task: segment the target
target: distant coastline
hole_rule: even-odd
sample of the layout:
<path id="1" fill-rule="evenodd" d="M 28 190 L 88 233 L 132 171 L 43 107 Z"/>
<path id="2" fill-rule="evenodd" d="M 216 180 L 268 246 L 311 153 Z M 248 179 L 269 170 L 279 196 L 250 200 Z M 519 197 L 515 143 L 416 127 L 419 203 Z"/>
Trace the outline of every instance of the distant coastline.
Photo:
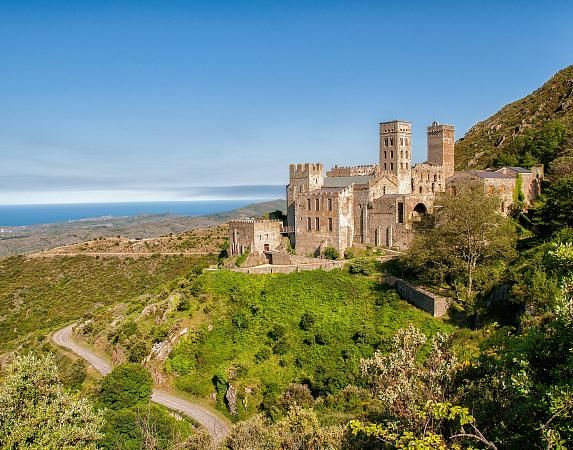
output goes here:
<path id="1" fill-rule="evenodd" d="M 98 219 L 167 214 L 192 217 L 215 214 L 240 208 L 261 200 L 246 199 L 242 200 L 211 200 L 189 201 L 141 202 L 106 203 L 41 204 L 33 205 L 0 205 L 0 227 L 26 226 Z"/>

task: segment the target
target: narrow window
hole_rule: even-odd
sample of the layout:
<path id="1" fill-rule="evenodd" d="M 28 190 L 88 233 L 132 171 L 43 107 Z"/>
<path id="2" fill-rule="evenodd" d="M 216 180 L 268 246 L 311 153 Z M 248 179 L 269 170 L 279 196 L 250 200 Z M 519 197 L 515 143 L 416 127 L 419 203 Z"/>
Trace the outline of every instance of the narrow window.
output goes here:
<path id="1" fill-rule="evenodd" d="M 409 155 L 408 151 L 407 150 L 406 153 L 406 158 L 409 158 L 408 154 Z"/>
<path id="2" fill-rule="evenodd" d="M 403 158 L 404 156 L 404 154 L 402 150 L 400 153 L 400 157 Z"/>
<path id="3" fill-rule="evenodd" d="M 390 157 L 393 158 L 394 158 L 394 153 L 392 150 L 390 153 Z"/>
<path id="4" fill-rule="evenodd" d="M 307 204 L 308 208 L 307 208 L 310 212 L 311 208 L 311 199 L 309 199 L 307 200 Z"/>
<path id="5" fill-rule="evenodd" d="M 307 219 L 307 230 L 311 232 L 312 226 L 311 218 L 309 216 Z"/>
<path id="6" fill-rule="evenodd" d="M 385 138 L 384 141 L 384 146 L 387 147 L 388 147 L 388 138 Z"/>
<path id="7" fill-rule="evenodd" d="M 408 143 L 408 138 L 405 138 L 405 144 L 407 147 Z"/>
<path id="8" fill-rule="evenodd" d="M 315 227 L 316 231 L 320 231 L 320 218 L 316 218 L 315 221 Z"/>
<path id="9" fill-rule="evenodd" d="M 404 203 L 402 202 L 398 202 L 398 223 L 404 223 Z"/>
<path id="10" fill-rule="evenodd" d="M 408 169 L 408 163 L 407 162 L 405 163 L 406 169 Z"/>
<path id="11" fill-rule="evenodd" d="M 390 170 L 394 170 L 394 164 L 392 163 L 390 163 Z"/>
<path id="12" fill-rule="evenodd" d="M 422 191 L 422 186 L 420 186 L 419 188 L 419 192 L 421 195 Z"/>
<path id="13" fill-rule="evenodd" d="M 319 211 L 320 209 L 320 199 L 317 198 L 315 201 L 315 207 L 316 211 Z"/>
<path id="14" fill-rule="evenodd" d="M 387 194 L 386 193 L 386 186 L 383 186 L 383 195 Z"/>
<path id="15" fill-rule="evenodd" d="M 401 161 L 400 166 L 400 168 L 403 169 L 403 164 Z"/>
<path id="16" fill-rule="evenodd" d="M 384 170 L 387 170 L 387 165 L 388 164 L 384 163 Z"/>
<path id="17" fill-rule="evenodd" d="M 332 199 L 329 198 L 328 201 L 328 210 L 331 211 L 332 211 L 333 208 Z"/>
<path id="18" fill-rule="evenodd" d="M 333 230 L 333 220 L 332 218 L 328 218 L 328 231 L 332 232 Z"/>
<path id="19" fill-rule="evenodd" d="M 393 147 L 394 145 L 394 140 L 391 136 L 390 141 L 390 146 Z"/>
<path id="20" fill-rule="evenodd" d="M 387 156 L 387 151 L 384 151 L 384 157 L 386 160 Z"/>
<path id="21" fill-rule="evenodd" d="M 437 176 L 438 175 L 434 174 L 434 182 L 438 181 L 437 180 Z"/>

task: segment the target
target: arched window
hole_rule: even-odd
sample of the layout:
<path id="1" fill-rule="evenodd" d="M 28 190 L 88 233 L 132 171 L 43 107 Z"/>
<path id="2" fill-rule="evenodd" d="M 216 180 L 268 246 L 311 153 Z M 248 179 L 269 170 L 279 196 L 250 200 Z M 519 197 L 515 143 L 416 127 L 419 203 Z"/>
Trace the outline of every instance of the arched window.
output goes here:
<path id="1" fill-rule="evenodd" d="M 394 164 L 392 163 L 390 163 L 390 170 L 394 170 Z"/>
<path id="2" fill-rule="evenodd" d="M 390 158 L 394 158 L 394 153 L 392 150 L 390 153 Z"/>
<path id="3" fill-rule="evenodd" d="M 390 146 L 393 147 L 394 145 L 394 140 L 391 136 L 390 141 Z"/>
<path id="4" fill-rule="evenodd" d="M 384 158 L 387 159 L 387 151 L 384 151 Z"/>
<path id="5" fill-rule="evenodd" d="M 402 150 L 400 153 L 400 157 L 403 158 L 404 157 L 404 153 Z"/>
<path id="6" fill-rule="evenodd" d="M 387 170 L 387 165 L 388 164 L 384 163 L 384 170 Z"/>
<path id="7" fill-rule="evenodd" d="M 422 191 L 422 186 L 420 186 L 419 188 L 419 192 L 421 195 Z"/>

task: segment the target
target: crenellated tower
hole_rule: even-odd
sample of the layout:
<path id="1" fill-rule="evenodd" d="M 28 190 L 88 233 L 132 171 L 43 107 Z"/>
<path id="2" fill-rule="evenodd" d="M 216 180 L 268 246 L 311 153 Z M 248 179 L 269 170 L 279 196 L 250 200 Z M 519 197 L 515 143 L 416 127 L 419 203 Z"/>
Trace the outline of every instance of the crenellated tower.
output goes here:
<path id="1" fill-rule="evenodd" d="M 439 123 L 435 121 L 427 128 L 428 162 L 436 165 L 443 166 L 444 180 L 448 178 L 454 174 L 454 145 L 455 141 L 454 134 L 454 126 Z"/>
<path id="2" fill-rule="evenodd" d="M 287 187 L 287 225 L 294 228 L 295 222 L 295 214 L 296 200 L 299 195 L 308 193 L 313 190 L 318 189 L 323 186 L 324 180 L 323 163 L 305 163 L 303 164 L 290 164 L 289 169 L 289 183 Z"/>
<path id="3" fill-rule="evenodd" d="M 383 122 L 379 124 L 380 130 L 380 171 L 390 172 L 398 178 L 398 187 L 399 193 L 407 194 L 411 192 L 411 123 L 409 122 L 395 120 L 390 122 Z"/>

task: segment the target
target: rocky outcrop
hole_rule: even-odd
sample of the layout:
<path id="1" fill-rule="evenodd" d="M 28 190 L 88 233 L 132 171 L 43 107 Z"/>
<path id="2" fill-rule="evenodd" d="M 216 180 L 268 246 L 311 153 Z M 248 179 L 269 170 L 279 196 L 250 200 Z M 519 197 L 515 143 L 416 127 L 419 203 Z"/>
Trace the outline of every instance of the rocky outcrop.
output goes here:
<path id="1" fill-rule="evenodd" d="M 237 391 L 235 387 L 231 384 L 229 384 L 225 395 L 225 399 L 229 413 L 234 416 L 237 415 L 236 402 L 237 404 Z"/>

